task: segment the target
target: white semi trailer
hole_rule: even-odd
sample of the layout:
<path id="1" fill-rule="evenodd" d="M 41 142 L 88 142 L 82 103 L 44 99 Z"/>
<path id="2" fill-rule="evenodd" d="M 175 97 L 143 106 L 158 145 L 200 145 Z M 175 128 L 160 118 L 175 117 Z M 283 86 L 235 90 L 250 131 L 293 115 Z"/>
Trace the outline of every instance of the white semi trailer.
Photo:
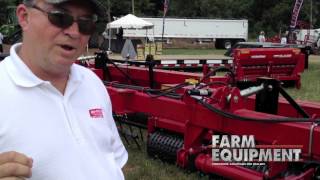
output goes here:
<path id="1" fill-rule="evenodd" d="M 238 20 L 207 19 L 185 19 L 169 18 L 165 18 L 164 31 L 163 38 L 166 40 L 174 38 L 191 38 L 199 40 L 200 42 L 204 40 L 207 41 L 211 41 L 215 42 L 215 46 L 219 48 L 225 48 L 229 47 L 237 42 L 243 41 L 247 41 L 248 37 L 248 20 L 244 19 Z M 161 39 L 163 30 L 163 18 L 141 18 L 154 24 L 154 28 L 149 30 L 141 29 L 124 29 L 124 37 L 137 38 L 135 37 L 141 38 L 145 37 L 157 39 Z"/>

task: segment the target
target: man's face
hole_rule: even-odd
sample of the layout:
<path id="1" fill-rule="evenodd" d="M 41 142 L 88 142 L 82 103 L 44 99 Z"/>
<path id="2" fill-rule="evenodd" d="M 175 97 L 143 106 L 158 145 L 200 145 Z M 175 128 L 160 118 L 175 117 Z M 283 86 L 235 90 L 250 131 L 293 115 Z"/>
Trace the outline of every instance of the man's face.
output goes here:
<path id="1" fill-rule="evenodd" d="M 38 64 L 43 70 L 54 73 L 67 70 L 72 64 L 84 51 L 90 36 L 79 32 L 78 23 L 74 21 L 71 26 L 64 28 L 57 27 L 49 21 L 47 12 L 58 11 L 66 13 L 70 15 L 75 19 L 82 17 L 87 17 L 92 14 L 91 10 L 86 3 L 79 3 L 79 1 L 64 3 L 58 6 L 54 6 L 41 0 L 36 2 L 36 7 L 31 7 L 27 8 L 28 16 L 28 20 L 27 24 L 24 28 L 24 38 L 23 42 L 28 45 L 32 45 L 33 57 L 38 60 Z"/>

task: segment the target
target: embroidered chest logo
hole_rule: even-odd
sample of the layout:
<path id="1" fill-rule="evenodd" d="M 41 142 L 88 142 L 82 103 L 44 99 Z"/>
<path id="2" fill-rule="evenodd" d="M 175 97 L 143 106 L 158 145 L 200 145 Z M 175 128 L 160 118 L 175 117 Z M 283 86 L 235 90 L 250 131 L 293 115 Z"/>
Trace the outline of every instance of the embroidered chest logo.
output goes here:
<path id="1" fill-rule="evenodd" d="M 103 112 L 101 108 L 96 108 L 94 109 L 90 109 L 89 112 L 91 118 L 103 118 Z"/>

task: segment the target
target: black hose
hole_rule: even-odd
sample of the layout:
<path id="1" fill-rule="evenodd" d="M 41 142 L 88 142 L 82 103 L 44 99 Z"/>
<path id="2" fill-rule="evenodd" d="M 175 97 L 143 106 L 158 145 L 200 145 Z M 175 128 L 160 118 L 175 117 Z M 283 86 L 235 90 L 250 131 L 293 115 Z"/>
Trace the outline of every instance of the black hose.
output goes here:
<path id="1" fill-rule="evenodd" d="M 315 121 L 310 121 L 310 119 L 308 118 L 272 118 L 266 119 L 264 118 L 258 119 L 247 117 L 241 116 L 231 113 L 223 111 L 217 108 L 216 108 L 210 104 L 207 103 L 202 100 L 200 100 L 191 96 L 193 98 L 203 106 L 209 110 L 222 116 L 226 118 L 232 119 L 236 119 L 242 121 L 248 121 L 259 122 L 272 123 L 276 123 L 295 122 L 307 122 L 311 123 L 314 122 L 319 123 L 320 121 L 319 119 L 313 120 Z"/>
<path id="2" fill-rule="evenodd" d="M 125 72 L 120 68 L 119 67 L 119 66 L 114 63 L 113 60 L 108 59 L 108 60 L 117 70 L 121 72 L 121 74 L 122 74 L 130 81 L 134 84 L 139 84 L 134 80 Z"/>
<path id="3" fill-rule="evenodd" d="M 145 87 L 144 87 L 133 85 L 124 84 L 112 82 L 107 81 L 103 81 L 104 85 L 106 85 L 118 88 L 124 88 L 136 90 L 141 91 L 145 90 Z"/>
<path id="4" fill-rule="evenodd" d="M 182 95 L 181 95 L 174 93 L 169 93 L 169 92 L 158 95 L 155 95 L 147 91 L 146 94 L 150 96 L 152 98 L 167 97 L 172 99 L 176 99 L 178 100 L 182 99 Z"/>
<path id="5" fill-rule="evenodd" d="M 288 93 L 281 87 L 279 89 L 280 94 L 296 109 L 300 115 L 301 115 L 305 118 L 309 118 L 311 116 L 301 108 Z"/>
<path id="6" fill-rule="evenodd" d="M 168 88 L 163 90 L 153 89 L 148 88 L 140 86 L 124 84 L 111 82 L 107 81 L 103 81 L 104 85 L 110 86 L 118 88 L 123 88 L 130 89 L 134 90 L 141 91 L 147 94 L 153 98 L 157 98 L 163 96 L 164 96 L 175 99 L 181 99 L 182 97 L 182 95 L 173 92 L 176 90 L 186 86 L 190 84 L 186 83 L 182 83 L 177 85 L 173 87 Z"/>
<path id="7" fill-rule="evenodd" d="M 163 96 L 172 95 L 173 92 L 176 95 L 174 96 L 176 100 L 177 98 L 181 99 L 182 95 L 177 94 L 173 91 L 180 89 L 181 88 L 189 85 L 189 83 L 185 82 L 186 83 L 182 83 L 177 85 L 173 87 L 168 88 L 163 90 L 158 90 L 159 94 L 155 95 L 151 94 L 156 92 L 155 91 L 154 89 L 146 89 L 147 93 L 148 91 L 148 95 L 149 95 L 153 98 L 157 98 Z"/>
<path id="8" fill-rule="evenodd" d="M 221 71 L 226 71 L 230 73 L 232 80 L 232 81 L 231 85 L 234 86 L 236 81 L 235 79 L 235 75 L 233 71 L 229 68 L 221 66 L 220 66 L 216 68 L 215 68 L 204 76 L 200 81 L 199 83 L 203 82 L 206 79 L 213 75 L 215 75 L 216 72 Z"/>

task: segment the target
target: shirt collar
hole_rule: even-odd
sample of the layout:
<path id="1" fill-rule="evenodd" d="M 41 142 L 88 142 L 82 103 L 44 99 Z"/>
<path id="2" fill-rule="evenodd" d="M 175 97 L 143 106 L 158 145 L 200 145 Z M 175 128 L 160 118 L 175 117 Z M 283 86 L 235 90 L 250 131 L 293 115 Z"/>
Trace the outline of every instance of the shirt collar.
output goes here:
<path id="1" fill-rule="evenodd" d="M 84 78 L 84 75 L 78 70 L 75 69 L 78 67 L 75 67 L 80 65 L 73 64 L 70 69 L 70 73 L 66 89 L 65 93 L 66 92 L 71 93 L 77 89 L 77 88 L 81 83 Z"/>
<path id="2" fill-rule="evenodd" d="M 42 83 L 44 83 L 44 81 L 42 80 L 32 73 L 32 72 L 28 67 L 22 60 L 18 55 L 17 52 L 21 47 L 21 43 L 20 43 L 13 45 L 10 49 L 10 58 L 8 62 L 7 60 L 6 66 L 8 70 L 8 73 L 9 75 L 16 84 L 23 87 L 33 87 L 38 85 Z"/>
<path id="3" fill-rule="evenodd" d="M 10 50 L 10 57 L 11 57 L 9 61 L 7 61 L 6 66 L 8 70 L 8 74 L 17 85 L 24 87 L 34 87 L 46 82 L 35 75 L 33 73 L 29 68 L 22 60 L 18 55 L 17 52 L 21 47 L 22 43 L 18 43 L 14 45 L 13 45 Z M 79 84 L 81 81 L 83 77 L 79 72 L 75 70 L 75 65 L 74 63 L 71 67 L 70 72 L 68 83 L 69 84 Z"/>

